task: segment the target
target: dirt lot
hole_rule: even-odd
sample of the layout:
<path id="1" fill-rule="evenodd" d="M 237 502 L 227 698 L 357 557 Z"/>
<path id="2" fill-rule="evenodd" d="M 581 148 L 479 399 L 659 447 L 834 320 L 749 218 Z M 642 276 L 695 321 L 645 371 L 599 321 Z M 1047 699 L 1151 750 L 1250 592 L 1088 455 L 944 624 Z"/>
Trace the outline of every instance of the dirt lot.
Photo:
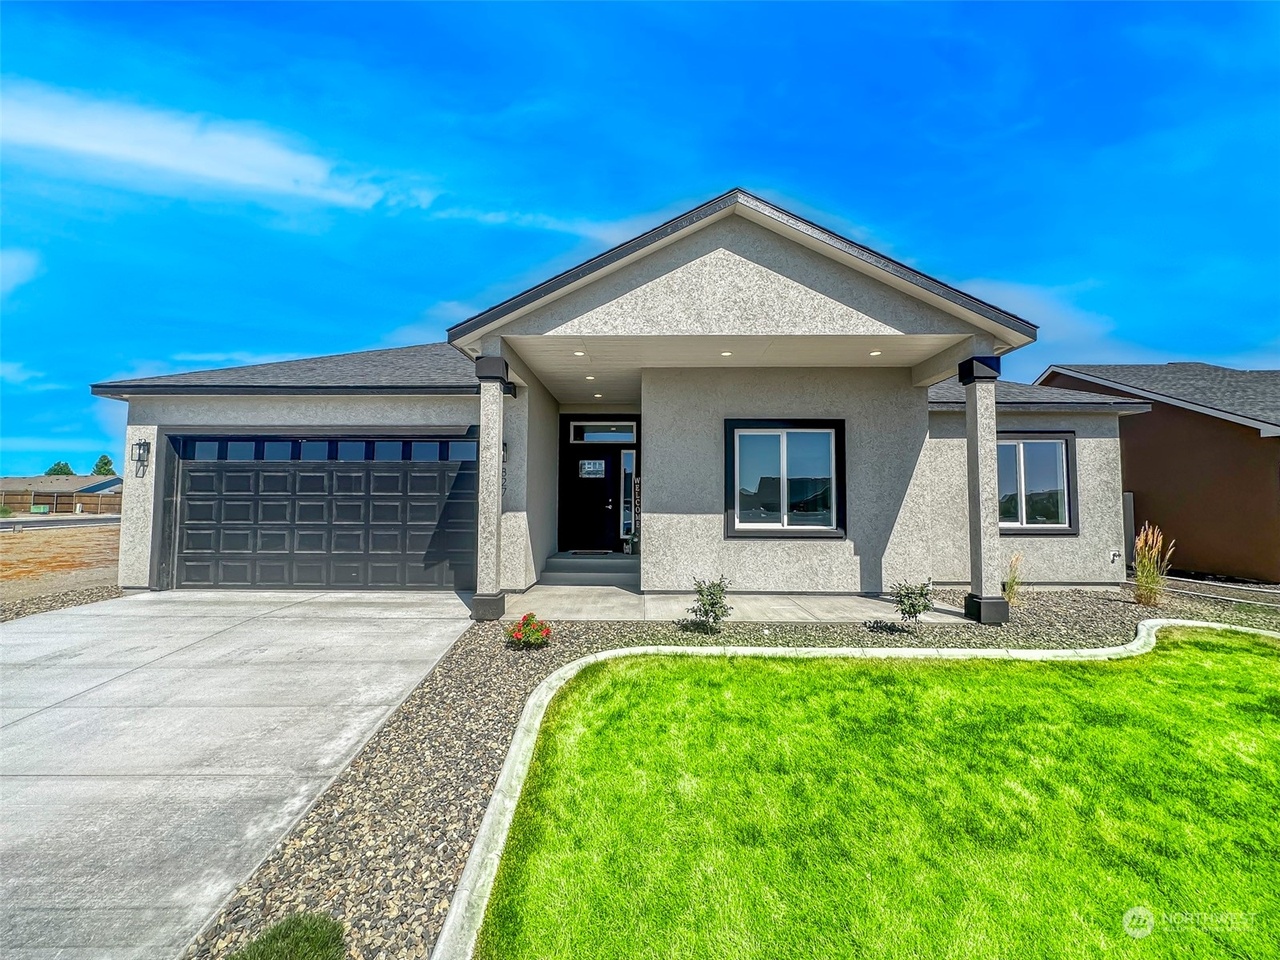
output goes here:
<path id="1" fill-rule="evenodd" d="M 10 600 L 115 583 L 120 531 L 118 525 L 80 527 L 65 527 L 43 530 L 27 526 L 22 532 L 0 531 L 0 599 Z"/>

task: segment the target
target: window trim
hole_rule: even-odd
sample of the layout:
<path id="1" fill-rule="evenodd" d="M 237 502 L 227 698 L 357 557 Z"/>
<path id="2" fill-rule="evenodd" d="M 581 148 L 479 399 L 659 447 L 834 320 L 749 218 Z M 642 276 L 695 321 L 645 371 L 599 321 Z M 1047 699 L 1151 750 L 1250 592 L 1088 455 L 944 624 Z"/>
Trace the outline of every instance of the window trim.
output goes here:
<path id="1" fill-rule="evenodd" d="M 1003 537 L 1079 537 L 1080 529 L 1075 431 L 997 431 L 997 451 L 1000 444 L 1024 441 L 1055 441 L 1063 443 L 1065 460 L 1064 465 L 1068 520 L 1066 525 L 1030 524 L 998 521 L 999 535 Z M 1020 474 L 1022 470 L 1023 459 L 1019 450 L 1018 460 Z M 1026 490 L 1021 475 L 1019 481 L 1020 490 Z M 998 480 L 998 458 L 997 454 L 997 484 Z M 1026 493 L 1019 493 L 1024 499 Z M 1020 504 L 1020 511 L 1026 508 Z"/>
<path id="2" fill-rule="evenodd" d="M 724 539 L 845 539 L 847 530 L 845 424 L 844 419 L 725 419 L 724 424 L 723 458 L 724 462 Z M 808 527 L 754 524 L 739 526 L 737 522 L 738 489 L 737 474 L 737 437 L 739 432 L 781 432 L 788 430 L 811 431 L 828 431 L 832 432 L 834 477 L 833 484 L 834 527 Z"/>

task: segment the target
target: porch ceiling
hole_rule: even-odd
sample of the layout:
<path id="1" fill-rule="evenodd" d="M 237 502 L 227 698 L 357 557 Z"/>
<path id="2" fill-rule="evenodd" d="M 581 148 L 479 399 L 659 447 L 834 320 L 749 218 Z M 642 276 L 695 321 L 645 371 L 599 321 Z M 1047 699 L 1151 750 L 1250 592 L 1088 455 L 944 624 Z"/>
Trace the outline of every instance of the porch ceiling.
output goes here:
<path id="1" fill-rule="evenodd" d="M 868 336 L 640 336 L 582 337 L 546 335 L 503 338 L 561 403 L 639 403 L 642 368 L 911 367 L 964 340 L 965 336 L 945 334 L 895 335 Z"/>

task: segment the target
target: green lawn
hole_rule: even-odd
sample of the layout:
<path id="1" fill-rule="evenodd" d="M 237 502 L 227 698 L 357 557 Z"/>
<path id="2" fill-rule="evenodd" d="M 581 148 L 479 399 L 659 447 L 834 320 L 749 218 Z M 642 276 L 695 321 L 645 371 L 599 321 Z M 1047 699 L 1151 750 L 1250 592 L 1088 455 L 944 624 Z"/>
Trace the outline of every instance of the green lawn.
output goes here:
<path id="1" fill-rule="evenodd" d="M 479 941 L 481 958 L 868 958 L 1275 957 L 1280 943 L 1280 650 L 1274 642 L 1237 632 L 1166 629 L 1154 653 L 1113 663 L 877 661 L 638 657 L 595 663 L 563 689 L 550 708 L 511 831 Z M 1155 931 L 1140 940 L 1126 934 L 1121 918 L 1135 905 L 1152 909 Z"/>

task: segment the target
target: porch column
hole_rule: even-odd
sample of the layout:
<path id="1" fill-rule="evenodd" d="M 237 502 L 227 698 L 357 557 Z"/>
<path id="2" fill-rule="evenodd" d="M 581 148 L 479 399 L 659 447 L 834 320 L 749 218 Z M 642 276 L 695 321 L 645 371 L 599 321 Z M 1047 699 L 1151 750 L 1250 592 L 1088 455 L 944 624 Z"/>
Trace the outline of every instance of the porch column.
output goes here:
<path id="1" fill-rule="evenodd" d="M 971 588 L 965 599 L 965 617 L 986 624 L 1002 624 L 1009 620 L 1009 608 L 1002 595 L 998 502 L 998 476 L 995 387 L 1000 370 L 999 357 L 971 357 L 959 363 L 959 379 L 965 390 Z"/>
<path id="2" fill-rule="evenodd" d="M 505 598 L 500 589 L 500 534 L 502 509 L 503 399 L 505 394 L 514 390 L 507 377 L 507 363 L 500 357 L 479 357 L 476 361 L 476 375 L 480 381 L 480 412 L 478 466 L 477 581 L 472 606 L 472 618 L 476 620 L 498 620 L 505 613 Z"/>

